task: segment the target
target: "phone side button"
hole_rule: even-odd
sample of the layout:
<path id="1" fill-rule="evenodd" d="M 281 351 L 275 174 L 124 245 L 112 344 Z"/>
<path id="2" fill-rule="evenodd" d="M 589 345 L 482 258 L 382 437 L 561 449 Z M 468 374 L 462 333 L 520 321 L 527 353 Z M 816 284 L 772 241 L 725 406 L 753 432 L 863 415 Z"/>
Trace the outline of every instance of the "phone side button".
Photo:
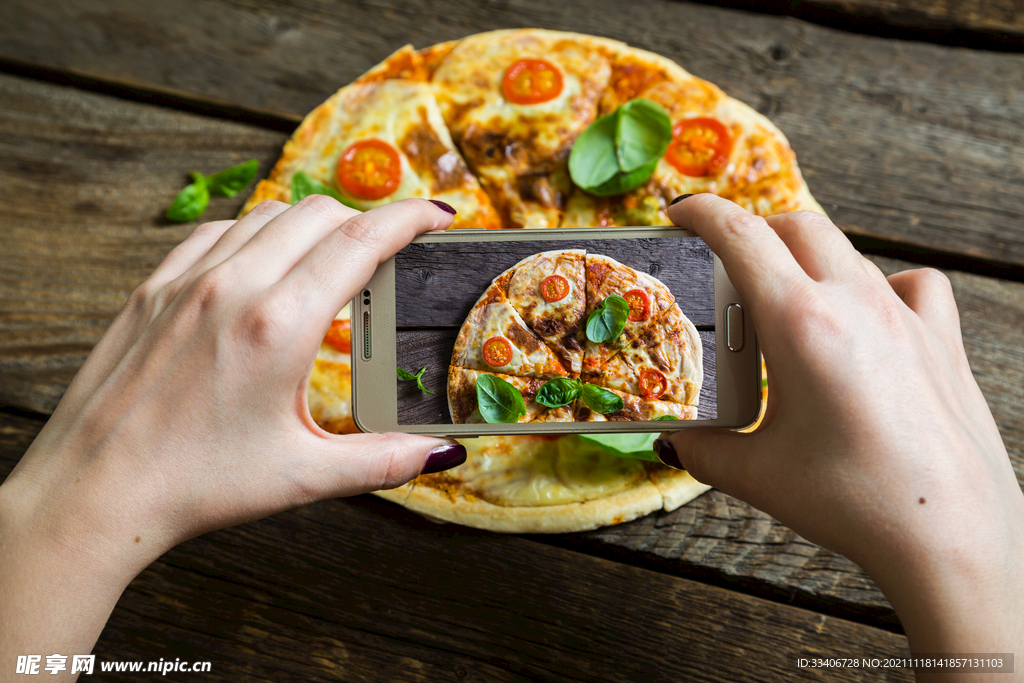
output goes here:
<path id="1" fill-rule="evenodd" d="M 729 350 L 735 352 L 741 351 L 744 345 L 744 318 L 742 306 L 736 303 L 727 305 L 725 318 L 726 328 L 726 345 Z"/>

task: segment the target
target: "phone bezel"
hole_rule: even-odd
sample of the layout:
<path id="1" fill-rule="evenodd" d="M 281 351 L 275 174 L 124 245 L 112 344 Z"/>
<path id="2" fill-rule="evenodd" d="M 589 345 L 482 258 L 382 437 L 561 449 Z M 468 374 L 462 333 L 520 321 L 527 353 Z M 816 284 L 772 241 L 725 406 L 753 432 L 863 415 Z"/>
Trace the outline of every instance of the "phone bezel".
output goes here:
<path id="1" fill-rule="evenodd" d="M 714 255 L 714 272 L 716 375 L 718 403 L 717 418 L 710 420 L 674 421 L 618 421 L 493 424 L 405 425 L 397 423 L 396 346 L 395 263 L 393 257 L 380 265 L 369 282 L 351 303 L 352 367 L 352 411 L 356 427 L 365 432 L 399 432 L 434 436 L 468 438 L 493 435 L 654 432 L 705 426 L 741 429 L 754 424 L 760 412 L 762 391 L 760 355 L 748 308 L 731 282 L 720 260 Z M 463 230 L 424 234 L 413 240 L 418 243 L 549 241 L 555 243 L 573 240 L 684 237 L 697 237 L 693 232 L 673 227 L 626 227 L 622 228 L 580 228 L 533 230 Z M 738 352 L 727 350 L 725 326 L 725 308 L 734 303 L 742 306 L 744 313 L 743 348 Z M 368 312 L 370 357 L 364 355 L 365 319 Z M 369 290 L 370 306 L 364 305 L 362 292 Z"/>

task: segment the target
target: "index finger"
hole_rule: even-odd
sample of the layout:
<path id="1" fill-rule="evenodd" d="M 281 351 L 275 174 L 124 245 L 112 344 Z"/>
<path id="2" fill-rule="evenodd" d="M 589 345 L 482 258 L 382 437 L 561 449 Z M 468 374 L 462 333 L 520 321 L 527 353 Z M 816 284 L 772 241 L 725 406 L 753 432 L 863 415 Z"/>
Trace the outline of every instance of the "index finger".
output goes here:
<path id="1" fill-rule="evenodd" d="M 349 218 L 337 229 L 333 230 L 308 252 L 282 280 L 282 285 L 318 291 L 316 314 L 325 320 L 332 318 L 368 281 L 379 264 L 385 261 L 411 242 L 417 235 L 434 230 L 443 230 L 451 224 L 454 210 L 449 211 L 430 201 L 421 199 L 406 199 L 383 205 Z"/>
<path id="2" fill-rule="evenodd" d="M 675 225 L 688 229 L 701 237 L 721 260 L 737 290 L 755 311 L 770 308 L 796 286 L 812 282 L 782 240 L 763 218 L 753 215 L 734 203 L 709 193 L 678 197 L 668 209 L 668 214 Z"/>

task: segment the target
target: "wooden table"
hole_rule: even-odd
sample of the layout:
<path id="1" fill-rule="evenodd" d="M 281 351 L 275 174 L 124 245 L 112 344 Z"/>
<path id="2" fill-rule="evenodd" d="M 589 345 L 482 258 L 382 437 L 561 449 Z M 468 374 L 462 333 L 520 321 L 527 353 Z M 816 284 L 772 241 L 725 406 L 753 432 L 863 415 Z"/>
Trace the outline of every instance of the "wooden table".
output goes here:
<path id="1" fill-rule="evenodd" d="M 0 9 L 0 475 L 10 471 L 127 295 L 194 226 L 167 225 L 161 214 L 193 168 L 210 172 L 256 156 L 265 173 L 301 115 L 403 43 L 422 46 L 484 30 L 527 25 L 607 35 L 666 55 L 770 116 L 791 138 L 812 191 L 852 240 L 887 272 L 925 263 L 944 268 L 954 283 L 968 356 L 1002 432 L 1019 478 L 1024 480 L 1024 284 L 1024 1 L 824 0 L 733 3 L 762 13 L 675 1 L 556 3 L 541 0 L 339 3 L 318 0 L 5 1 Z M 907 653 L 897 618 L 874 584 L 854 564 L 806 541 L 750 506 L 712 491 L 680 509 L 590 533 L 539 537 L 502 536 L 428 521 L 372 497 L 329 501 L 189 541 L 156 562 L 128 588 L 95 649 L 99 660 L 210 660 L 209 680 L 567 681 L 572 680 L 911 680 L 907 670 L 798 669 L 797 657 L 877 657 Z M 240 199 L 214 199 L 207 218 L 230 218 L 241 206 Z"/>

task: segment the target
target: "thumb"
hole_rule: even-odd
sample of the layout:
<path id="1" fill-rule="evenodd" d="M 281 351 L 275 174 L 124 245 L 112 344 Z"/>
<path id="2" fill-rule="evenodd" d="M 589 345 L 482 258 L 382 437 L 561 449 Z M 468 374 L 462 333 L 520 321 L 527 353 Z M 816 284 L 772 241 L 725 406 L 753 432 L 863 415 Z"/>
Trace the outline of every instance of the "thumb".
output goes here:
<path id="1" fill-rule="evenodd" d="M 328 435 L 321 439 L 317 452 L 313 453 L 316 466 L 311 475 L 314 480 L 307 485 L 314 489 L 316 498 L 341 497 L 398 487 L 419 475 L 439 472 L 463 464 L 466 459 L 466 448 L 453 440 L 446 440 L 399 433 L 374 434 L 364 433 L 341 436 Z"/>
<path id="2" fill-rule="evenodd" d="M 741 497 L 737 492 L 747 478 L 748 466 L 753 439 L 746 435 L 711 427 L 685 429 L 661 434 L 654 444 L 655 453 L 664 464 L 675 469 L 684 469 L 697 480 L 729 494 Z"/>

